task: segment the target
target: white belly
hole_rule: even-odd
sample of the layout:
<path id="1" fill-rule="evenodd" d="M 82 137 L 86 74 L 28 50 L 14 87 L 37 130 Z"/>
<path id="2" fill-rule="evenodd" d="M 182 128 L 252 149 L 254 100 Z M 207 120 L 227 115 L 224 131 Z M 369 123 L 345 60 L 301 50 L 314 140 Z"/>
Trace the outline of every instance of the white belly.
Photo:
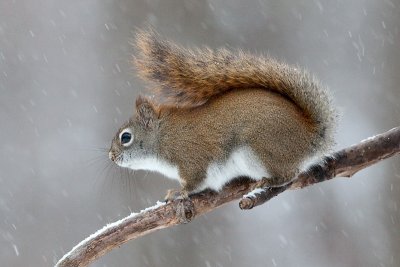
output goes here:
<path id="1" fill-rule="evenodd" d="M 130 168 L 134 170 L 142 170 L 155 171 L 160 173 L 171 179 L 178 180 L 179 182 L 179 178 L 178 167 L 171 164 L 163 160 L 158 159 L 155 157 L 148 157 L 150 158 L 138 159 L 134 160 L 125 166 L 121 165 L 122 167 L 126 167 Z"/>
<path id="2" fill-rule="evenodd" d="M 258 181 L 264 177 L 271 177 L 257 156 L 250 147 L 240 147 L 232 152 L 232 153 L 225 162 L 215 162 L 210 164 L 207 169 L 205 180 L 195 192 L 199 192 L 207 188 L 217 191 L 221 190 L 224 185 L 233 179 L 241 176 L 245 176 Z M 178 171 L 178 167 L 167 162 L 153 157 L 134 160 L 126 164 L 120 164 L 120 166 L 130 168 L 135 170 L 139 169 L 159 172 L 169 178 L 180 181 Z"/>
<path id="3" fill-rule="evenodd" d="M 241 147 L 233 151 L 226 161 L 227 162 L 217 163 L 211 163 L 207 170 L 206 178 L 199 191 L 209 188 L 218 191 L 228 182 L 237 177 L 244 176 L 251 178 L 255 180 L 259 180 L 265 177 L 271 177 L 267 170 L 257 156 L 250 147 Z"/>

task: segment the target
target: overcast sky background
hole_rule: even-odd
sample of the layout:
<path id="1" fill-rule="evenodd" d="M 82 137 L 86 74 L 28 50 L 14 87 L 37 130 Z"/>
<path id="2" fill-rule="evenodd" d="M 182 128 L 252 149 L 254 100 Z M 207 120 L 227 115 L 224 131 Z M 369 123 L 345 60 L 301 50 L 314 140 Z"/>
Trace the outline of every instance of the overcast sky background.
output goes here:
<path id="1" fill-rule="evenodd" d="M 348 146 L 368 137 L 400 125 L 400 4 L 398 0 L 310 1 L 285 0 L 279 1 L 242 1 L 238 0 L 194 1 L 73 0 L 69 1 L 29 0 L 0 0 L 0 260 L 2 266 L 51 266 L 77 243 L 105 225 L 153 204 L 165 195 L 165 190 L 179 186 L 158 175 L 139 171 L 134 177 L 109 166 L 106 151 L 117 128 L 132 114 L 135 96 L 144 91 L 144 84 L 136 78 L 130 59 L 135 50 L 129 45 L 136 29 L 150 23 L 163 35 L 184 45 L 218 47 L 227 46 L 270 55 L 281 60 L 307 68 L 331 89 L 342 115 L 337 135 L 337 148 Z M 99 259 L 93 266 L 400 266 L 400 158 L 396 157 L 364 170 L 350 179 L 337 179 L 294 192 L 287 192 L 258 208 L 244 212 L 239 210 L 236 202 L 195 220 L 189 224 L 162 230 L 128 243 Z"/>

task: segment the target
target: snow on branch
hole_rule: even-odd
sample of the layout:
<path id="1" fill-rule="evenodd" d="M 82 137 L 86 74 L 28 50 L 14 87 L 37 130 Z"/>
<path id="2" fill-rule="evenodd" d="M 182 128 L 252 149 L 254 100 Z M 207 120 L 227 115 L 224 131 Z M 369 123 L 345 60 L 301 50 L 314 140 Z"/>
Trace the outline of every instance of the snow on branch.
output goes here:
<path id="1" fill-rule="evenodd" d="M 239 205 L 241 209 L 249 209 L 262 204 L 286 190 L 301 188 L 337 177 L 350 177 L 359 171 L 384 159 L 400 153 L 400 126 L 389 131 L 364 140 L 359 143 L 336 152 L 330 156 L 323 159 L 320 164 L 311 166 L 307 171 L 301 173 L 290 183 L 285 186 L 260 190 L 260 189 L 250 192 L 255 182 L 244 178 L 236 180 L 226 186 L 221 192 L 217 193 L 208 190 L 191 196 L 189 200 L 176 200 L 167 204 L 159 202 L 154 206 L 146 209 L 137 214 L 133 213 L 125 218 L 106 226 L 82 241 L 60 259 L 55 267 L 77 267 L 87 266 L 92 262 L 114 248 L 120 246 L 130 240 L 147 234 L 157 230 L 188 222 L 197 217 L 233 200 L 240 199 Z"/>

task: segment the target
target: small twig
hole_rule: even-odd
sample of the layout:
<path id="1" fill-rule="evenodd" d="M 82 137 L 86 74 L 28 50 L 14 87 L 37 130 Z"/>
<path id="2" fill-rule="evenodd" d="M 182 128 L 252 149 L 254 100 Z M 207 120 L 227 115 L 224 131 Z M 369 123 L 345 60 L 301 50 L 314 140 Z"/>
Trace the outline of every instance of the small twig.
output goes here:
<path id="1" fill-rule="evenodd" d="M 273 197 L 288 189 L 298 189 L 339 176 L 348 177 L 369 166 L 394 155 L 400 153 L 400 126 L 385 133 L 367 139 L 356 145 L 343 149 L 324 159 L 323 163 L 313 166 L 305 172 L 300 173 L 292 182 L 282 187 L 267 189 L 256 194 L 251 194 L 243 199 L 242 196 L 250 191 L 255 182 L 250 180 L 244 179 L 234 181 L 228 185 L 220 192 L 205 191 L 191 196 L 189 200 L 176 200 L 170 203 L 150 208 L 138 214 L 133 214 L 100 230 L 77 245 L 57 263 L 56 267 L 86 266 L 112 249 L 123 244 L 128 241 L 152 232 L 156 230 L 191 221 L 194 218 L 236 199 L 242 198 L 239 204 L 242 209 L 249 209 L 266 202 Z"/>

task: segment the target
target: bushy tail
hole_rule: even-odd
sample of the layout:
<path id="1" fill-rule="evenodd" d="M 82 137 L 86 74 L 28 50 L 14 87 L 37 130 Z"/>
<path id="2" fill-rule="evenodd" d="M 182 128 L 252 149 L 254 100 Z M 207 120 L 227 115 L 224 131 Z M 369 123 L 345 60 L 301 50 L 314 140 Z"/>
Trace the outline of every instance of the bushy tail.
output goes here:
<path id="1" fill-rule="evenodd" d="M 240 51 L 231 52 L 225 49 L 214 51 L 208 48 L 190 50 L 179 46 L 169 41 L 163 40 L 153 31 L 140 31 L 136 37 L 136 43 L 139 53 L 135 62 L 140 76 L 145 79 L 156 82 L 155 92 L 169 104 L 180 107 L 194 107 L 204 103 L 214 96 L 229 90 L 249 88 L 264 88 L 284 95 L 290 99 L 303 110 L 305 114 L 315 123 L 317 130 L 316 147 L 322 149 L 330 146 L 333 142 L 333 130 L 337 118 L 337 114 L 331 102 L 330 96 L 317 80 L 305 71 L 279 62 L 271 58 L 256 56 Z"/>

